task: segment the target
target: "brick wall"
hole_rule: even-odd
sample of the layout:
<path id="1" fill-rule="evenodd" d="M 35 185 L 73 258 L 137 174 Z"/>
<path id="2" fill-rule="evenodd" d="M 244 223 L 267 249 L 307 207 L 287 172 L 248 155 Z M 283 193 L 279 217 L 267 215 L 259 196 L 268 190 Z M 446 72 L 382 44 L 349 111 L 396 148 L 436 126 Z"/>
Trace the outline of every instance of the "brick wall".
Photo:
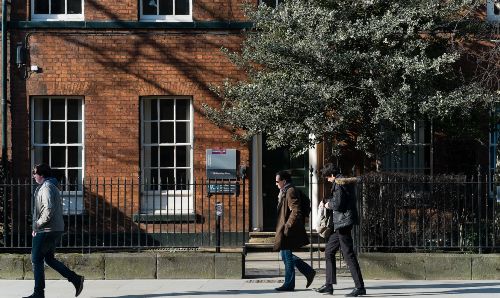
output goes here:
<path id="1" fill-rule="evenodd" d="M 86 176 L 118 177 L 131 176 L 136 178 L 139 172 L 140 142 L 140 120 L 139 109 L 141 96 L 162 95 L 185 95 L 193 97 L 195 113 L 194 122 L 194 158 L 196 175 L 205 175 L 205 149 L 221 147 L 242 149 L 241 161 L 247 163 L 249 157 L 246 146 L 232 140 L 231 134 L 223 129 L 218 128 L 203 116 L 201 110 L 201 103 L 216 104 L 217 100 L 208 90 L 210 84 L 220 83 L 225 77 L 236 77 L 238 72 L 220 50 L 221 46 L 237 49 L 241 39 L 239 34 L 219 34 L 201 33 L 193 35 L 186 32 L 102 33 L 39 33 L 29 35 L 30 64 L 39 66 L 41 73 L 34 73 L 26 80 L 22 79 L 19 70 L 13 68 L 12 116 L 13 161 L 16 166 L 15 173 L 21 176 L 28 174 L 29 165 L 29 97 L 40 95 L 73 95 L 85 97 L 85 166 Z M 24 38 L 24 34 L 19 34 L 16 39 Z"/>

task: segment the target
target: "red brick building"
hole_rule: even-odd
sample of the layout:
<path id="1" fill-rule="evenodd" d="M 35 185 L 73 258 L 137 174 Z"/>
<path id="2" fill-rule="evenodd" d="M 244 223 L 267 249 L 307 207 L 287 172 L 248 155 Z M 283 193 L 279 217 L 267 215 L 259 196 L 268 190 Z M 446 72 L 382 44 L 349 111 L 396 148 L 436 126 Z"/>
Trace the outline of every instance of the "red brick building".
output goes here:
<path id="1" fill-rule="evenodd" d="M 241 7 L 242 1 L 192 0 L 128 0 L 124 1 L 68 0 L 27 0 L 11 2 L 9 17 L 9 90 L 8 149 L 13 177 L 29 177 L 34 164 L 49 163 L 60 180 L 78 184 L 89 179 L 126 179 L 156 184 L 147 190 L 136 187 L 132 195 L 133 214 L 176 213 L 194 215 L 201 204 L 194 204 L 202 195 L 186 194 L 190 188 L 162 185 L 198 180 L 206 176 L 206 149 L 236 149 L 239 157 L 237 166 L 250 164 L 249 146 L 233 140 L 230 132 L 216 126 L 203 116 L 202 103 L 216 104 L 216 99 L 209 89 L 210 85 L 219 84 L 226 78 L 238 78 L 240 74 L 220 48 L 237 50 L 242 40 L 242 30 L 251 26 L 245 21 Z M 92 192 L 128 215 L 113 199 L 118 194 L 107 194 L 101 189 Z M 72 201 L 78 213 L 92 207 L 89 202 L 78 199 Z M 159 192 L 171 196 L 166 200 L 155 198 Z M 82 191 L 81 187 L 67 187 L 67 191 Z M 238 196 L 239 204 L 243 204 L 242 196 Z"/>

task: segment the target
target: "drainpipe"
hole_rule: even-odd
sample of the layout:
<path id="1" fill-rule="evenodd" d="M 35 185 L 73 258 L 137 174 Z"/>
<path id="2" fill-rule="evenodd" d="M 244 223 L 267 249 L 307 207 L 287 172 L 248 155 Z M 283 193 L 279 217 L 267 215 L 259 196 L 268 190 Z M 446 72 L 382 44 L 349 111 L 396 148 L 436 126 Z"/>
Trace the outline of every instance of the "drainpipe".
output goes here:
<path id="1" fill-rule="evenodd" d="M 2 43 L 1 47 L 2 51 L 1 55 L 2 55 L 1 61 L 2 65 L 2 96 L 1 100 L 2 108 L 2 152 L 1 150 L 2 158 L 2 165 L 5 170 L 7 163 L 7 10 L 7 0 L 2 0 L 2 13 L 1 36 Z"/>

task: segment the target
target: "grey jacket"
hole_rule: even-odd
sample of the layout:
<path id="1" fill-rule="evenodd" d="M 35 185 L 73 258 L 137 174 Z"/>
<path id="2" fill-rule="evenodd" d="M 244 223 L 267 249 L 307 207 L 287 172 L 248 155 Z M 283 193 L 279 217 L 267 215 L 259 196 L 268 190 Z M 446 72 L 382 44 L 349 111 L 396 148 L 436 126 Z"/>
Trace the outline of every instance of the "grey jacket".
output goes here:
<path id="1" fill-rule="evenodd" d="M 43 232 L 47 232 L 64 231 L 64 225 L 62 204 L 62 200 L 60 196 L 60 192 L 57 186 L 57 180 L 53 178 L 49 178 L 36 188 L 34 195 L 33 225 L 33 231 L 38 233 Z"/>

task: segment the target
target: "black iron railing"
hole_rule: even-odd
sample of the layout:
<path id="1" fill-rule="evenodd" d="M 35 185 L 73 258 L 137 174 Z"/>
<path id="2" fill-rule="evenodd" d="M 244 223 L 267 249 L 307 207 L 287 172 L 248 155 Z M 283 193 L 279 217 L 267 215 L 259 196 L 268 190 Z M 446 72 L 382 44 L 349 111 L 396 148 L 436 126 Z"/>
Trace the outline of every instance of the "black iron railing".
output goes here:
<path id="1" fill-rule="evenodd" d="M 472 177 L 461 176 L 439 175 L 430 176 L 420 175 L 388 174 L 371 174 L 363 177 L 361 182 L 358 186 L 358 208 L 360 216 L 360 224 L 356 236 L 358 246 L 361 250 L 370 251 L 451 251 L 490 252 L 500 250 L 500 203 L 494 193 L 489 190 L 488 177 L 480 174 Z"/>
<path id="2" fill-rule="evenodd" d="M 248 236 L 248 215 L 248 203 L 245 196 L 245 179 L 231 180 L 199 180 L 183 183 L 155 182 L 151 183 L 137 179 L 110 178 L 86 179 L 80 183 L 64 183 L 60 184 L 66 230 L 60 244 L 61 248 L 81 250 L 130 250 L 160 248 L 207 248 L 219 250 L 223 248 L 243 248 Z M 1 205 L 4 215 L 0 224 L 0 251 L 29 249 L 31 245 L 31 225 L 32 199 L 35 186 L 31 180 L 0 182 Z"/>

